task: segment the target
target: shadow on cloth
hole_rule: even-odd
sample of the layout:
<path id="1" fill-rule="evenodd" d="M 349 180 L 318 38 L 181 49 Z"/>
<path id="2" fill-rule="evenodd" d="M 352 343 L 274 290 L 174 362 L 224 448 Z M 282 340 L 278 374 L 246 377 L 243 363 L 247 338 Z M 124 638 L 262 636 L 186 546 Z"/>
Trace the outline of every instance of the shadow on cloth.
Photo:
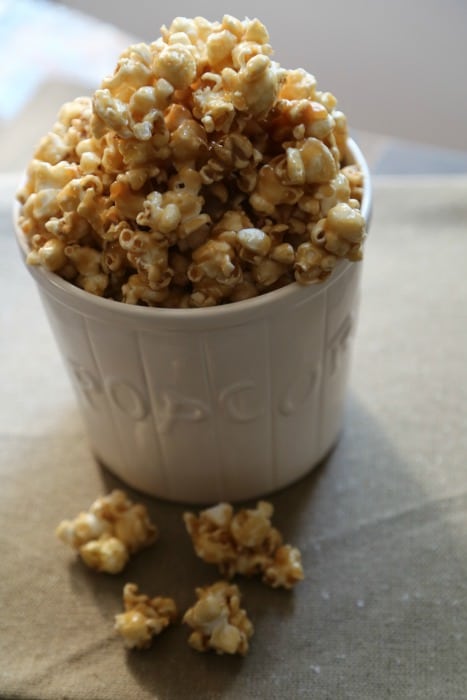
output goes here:
<path id="1" fill-rule="evenodd" d="M 322 605 L 321 590 L 316 588 L 316 567 L 323 555 L 320 551 L 323 542 L 347 536 L 369 521 L 382 515 L 380 500 L 384 497 L 388 509 L 394 506 L 391 493 L 395 484 L 402 493 L 414 495 L 419 486 L 412 481 L 406 463 L 394 450 L 382 427 L 355 395 L 350 395 L 347 403 L 343 430 L 338 443 L 322 463 L 300 481 L 268 497 L 275 507 L 273 522 L 283 533 L 285 541 L 299 547 L 302 552 L 306 580 L 291 591 L 269 589 L 256 579 L 235 579 L 242 592 L 242 602 L 256 627 L 249 654 L 244 658 L 199 654 L 187 646 L 189 631 L 186 626 L 177 624 L 155 639 L 151 649 L 144 652 L 120 650 L 128 668 L 142 687 L 157 695 L 175 697 L 204 697 L 208 691 L 210 698 L 233 697 L 233 687 L 245 694 L 253 681 L 255 688 L 268 688 L 273 674 L 281 688 L 288 674 L 286 658 L 290 658 L 291 634 L 297 660 L 302 659 L 305 677 L 314 682 L 314 673 L 306 662 L 312 651 L 313 624 L 317 607 Z M 136 581 L 141 591 L 151 595 L 171 595 L 176 601 L 181 615 L 195 600 L 194 587 L 209 584 L 220 578 L 216 568 L 201 561 L 196 557 L 182 521 L 182 514 L 191 507 L 146 497 L 125 486 L 103 468 L 101 474 L 107 492 L 113 488 L 125 488 L 131 498 L 144 502 L 160 531 L 160 538 L 154 546 L 136 555 L 125 572 L 125 581 Z M 100 588 L 95 586 L 96 595 L 101 596 Z"/>

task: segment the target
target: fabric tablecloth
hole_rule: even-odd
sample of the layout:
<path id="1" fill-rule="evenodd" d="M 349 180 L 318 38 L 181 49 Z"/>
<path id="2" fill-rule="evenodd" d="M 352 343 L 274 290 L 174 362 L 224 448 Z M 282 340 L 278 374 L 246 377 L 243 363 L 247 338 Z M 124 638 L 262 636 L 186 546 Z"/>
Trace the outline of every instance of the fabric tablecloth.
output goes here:
<path id="1" fill-rule="evenodd" d="M 242 700 L 291 698 L 380 700 L 391 698 L 466 700 L 467 690 L 467 177 L 376 180 L 374 214 L 364 260 L 362 300 L 343 430 L 337 446 L 323 464 L 298 483 L 270 497 L 275 509 L 274 521 L 289 542 L 301 548 L 307 578 L 292 591 L 267 589 L 259 580 L 237 580 L 256 630 L 246 658 L 199 654 L 187 646 L 188 627 L 178 624 L 162 634 L 148 651 L 126 651 L 113 630 L 113 616 L 121 610 L 122 584 L 134 580 L 149 595 L 173 595 L 182 611 L 194 602 L 194 588 L 218 579 L 217 569 L 196 559 L 181 520 L 185 507 L 142 496 L 128 489 L 129 496 L 146 504 L 161 533 L 157 544 L 135 556 L 126 570 L 116 577 L 90 572 L 53 534 L 59 521 L 87 508 L 96 497 L 122 484 L 96 464 L 90 452 L 75 401 L 31 279 L 23 268 L 13 239 L 8 196 L 0 202 L 0 324 L 0 697 L 42 700 L 103 700 L 125 698 L 172 700 L 191 698 Z"/>

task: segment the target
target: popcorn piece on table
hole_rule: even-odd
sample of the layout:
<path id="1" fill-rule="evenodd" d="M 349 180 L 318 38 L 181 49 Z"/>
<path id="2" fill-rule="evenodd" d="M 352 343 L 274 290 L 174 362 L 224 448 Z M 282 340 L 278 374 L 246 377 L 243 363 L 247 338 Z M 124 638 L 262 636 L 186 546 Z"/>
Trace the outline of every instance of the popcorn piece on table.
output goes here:
<path id="1" fill-rule="evenodd" d="M 259 19 L 241 21 L 227 14 L 220 22 L 177 17 L 153 43 L 129 46 L 121 55 L 112 75 L 105 78 L 92 97 L 81 97 L 63 106 L 52 129 L 41 141 L 28 168 L 26 182 L 18 195 L 21 205 L 19 223 L 29 244 L 28 264 L 41 265 L 88 292 L 130 304 L 169 307 L 206 307 L 249 298 L 295 281 L 306 286 L 326 280 L 340 258 L 359 261 L 366 227 L 359 210 L 364 181 L 357 166 L 346 163 L 348 126 L 333 94 L 318 90 L 315 77 L 302 69 L 286 69 L 273 59 L 268 33 Z M 230 226 L 224 215 L 234 212 L 243 224 Z"/>
<path id="2" fill-rule="evenodd" d="M 97 540 L 91 540 L 85 544 L 81 545 L 78 551 L 83 562 L 90 568 L 100 572 L 115 574 L 121 572 L 129 561 L 129 551 L 123 542 L 116 537 L 107 534 L 103 534 Z"/>
<path id="3" fill-rule="evenodd" d="M 304 577 L 300 553 L 298 549 L 289 545 L 283 545 L 282 534 L 270 524 L 273 513 L 273 507 L 269 502 L 259 501 L 255 509 L 242 509 L 235 514 L 232 506 L 225 502 L 201 511 L 198 516 L 192 513 L 184 513 L 184 520 L 188 533 L 192 539 L 196 554 L 206 562 L 216 564 L 223 575 L 231 579 L 236 573 L 249 576 L 261 573 L 264 582 L 273 587 L 291 588 Z"/>
<path id="4" fill-rule="evenodd" d="M 135 648 L 141 649 L 149 647 L 154 636 L 160 634 L 165 628 L 176 620 L 177 614 L 176 604 L 172 598 L 159 596 L 152 598 L 146 595 L 138 593 L 138 586 L 133 583 L 126 583 L 123 590 L 123 600 L 125 612 L 115 615 L 115 631 L 122 636 L 125 646 L 130 649 Z"/>
<path id="5" fill-rule="evenodd" d="M 197 602 L 184 614 L 183 621 L 193 629 L 188 640 L 189 645 L 198 651 L 202 652 L 212 650 L 219 654 L 238 654 L 245 655 L 249 647 L 249 640 L 255 630 L 245 610 L 240 607 L 240 593 L 238 587 L 225 581 L 219 581 L 209 586 L 196 588 Z"/>
<path id="6" fill-rule="evenodd" d="M 151 522 L 145 506 L 141 504 L 134 504 L 122 490 L 114 490 L 108 495 L 97 499 L 87 512 L 82 512 L 73 520 L 64 520 L 57 527 L 56 534 L 62 541 L 78 551 L 82 559 L 90 568 L 109 573 L 118 573 L 124 568 L 132 554 L 150 545 L 157 539 L 158 533 L 156 526 Z"/>

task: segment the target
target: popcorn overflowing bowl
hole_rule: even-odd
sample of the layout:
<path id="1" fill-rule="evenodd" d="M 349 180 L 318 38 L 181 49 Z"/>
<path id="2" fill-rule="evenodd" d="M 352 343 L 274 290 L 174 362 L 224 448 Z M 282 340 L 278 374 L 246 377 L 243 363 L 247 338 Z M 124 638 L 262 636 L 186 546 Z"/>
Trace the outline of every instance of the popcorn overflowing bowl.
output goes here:
<path id="1" fill-rule="evenodd" d="M 80 403 L 92 448 L 98 459 L 131 486 L 163 498 L 200 503 L 258 497 L 298 479 L 320 461 L 335 443 L 339 432 L 358 304 L 361 249 L 371 210 L 370 178 L 363 155 L 348 135 L 345 117 L 331 94 L 318 91 L 315 78 L 302 69 L 286 70 L 272 59 L 266 28 L 257 20 L 240 20 L 227 16 L 220 22 L 178 17 L 156 42 L 129 47 L 122 55 L 113 74 L 92 97 L 65 104 L 52 131 L 40 142 L 18 196 L 20 204 L 15 217 L 18 242 L 37 286 Z"/>

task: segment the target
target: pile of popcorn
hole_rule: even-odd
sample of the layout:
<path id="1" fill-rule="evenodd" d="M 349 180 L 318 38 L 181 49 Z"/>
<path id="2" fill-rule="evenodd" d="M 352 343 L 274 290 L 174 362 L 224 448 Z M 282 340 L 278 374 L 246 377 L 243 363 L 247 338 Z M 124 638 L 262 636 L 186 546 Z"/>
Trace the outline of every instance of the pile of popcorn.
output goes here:
<path id="1" fill-rule="evenodd" d="M 360 260 L 366 224 L 360 211 L 363 183 L 357 166 L 347 163 L 347 122 L 332 93 L 319 91 L 314 77 L 302 69 L 286 70 L 273 60 L 267 30 L 260 21 L 224 16 L 221 22 L 177 17 L 153 44 L 135 44 L 122 53 L 112 76 L 105 78 L 92 98 L 82 97 L 64 105 L 51 132 L 42 139 L 29 166 L 26 183 L 18 194 L 21 205 L 19 222 L 30 248 L 28 263 L 43 266 L 90 293 L 131 304 L 167 307 L 204 307 L 247 299 L 296 281 L 305 285 L 325 280 L 340 258 Z"/>
<path id="2" fill-rule="evenodd" d="M 184 521 L 197 555 L 208 563 L 217 563 L 222 574 L 229 578 L 237 574 L 248 576 L 261 573 L 263 582 L 275 588 L 280 587 L 290 589 L 304 578 L 300 552 L 297 548 L 282 544 L 282 535 L 272 524 L 273 506 L 261 500 L 254 509 L 240 509 L 236 514 L 230 504 L 222 503 L 202 511 L 197 516 L 191 513 L 184 513 Z M 115 574 L 120 572 L 128 562 L 130 554 L 154 542 L 157 535 L 157 527 L 150 521 L 145 505 L 132 503 L 123 491 L 115 490 L 108 495 L 97 499 L 87 512 L 81 512 L 75 519 L 62 521 L 56 531 L 57 536 L 79 552 L 84 563 L 97 571 Z M 189 646 L 200 652 L 212 650 L 219 654 L 246 654 L 255 628 L 241 604 L 241 594 L 237 585 L 223 579 L 195 590 L 197 601 L 183 614 L 183 620 L 192 630 L 188 639 Z M 139 592 L 137 583 L 126 583 L 123 590 L 124 612 L 116 614 L 114 627 L 128 649 L 144 649 L 150 646 L 154 637 L 176 621 L 178 616 L 177 606 L 173 598 L 158 596 L 152 598 Z M 118 543 L 125 547 L 125 557 L 119 554 Z M 91 553 L 82 551 L 92 544 Z M 109 547 L 109 543 L 114 540 L 117 544 Z"/>
<path id="3" fill-rule="evenodd" d="M 300 553 L 298 549 L 282 542 L 282 535 L 272 524 L 273 506 L 268 502 L 260 501 L 255 509 L 243 509 L 235 514 L 231 505 L 227 503 L 221 503 L 203 511 L 197 516 L 191 513 L 185 513 L 184 519 L 187 530 L 192 539 L 196 554 L 207 563 L 217 564 L 220 573 L 230 579 L 237 574 L 249 576 L 261 574 L 263 582 L 273 587 L 291 588 L 294 584 L 303 579 Z"/>

